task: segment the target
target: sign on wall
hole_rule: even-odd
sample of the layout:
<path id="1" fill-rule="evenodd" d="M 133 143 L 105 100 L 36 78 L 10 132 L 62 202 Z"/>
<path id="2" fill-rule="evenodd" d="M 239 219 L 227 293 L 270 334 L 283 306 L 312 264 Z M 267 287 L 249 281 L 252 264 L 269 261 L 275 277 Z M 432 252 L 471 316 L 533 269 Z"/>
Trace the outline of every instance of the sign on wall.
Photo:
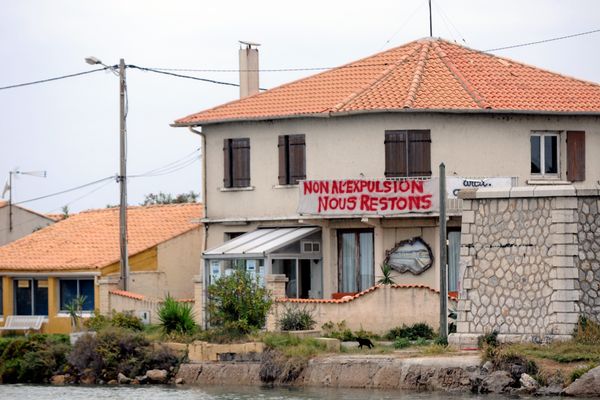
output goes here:
<path id="1" fill-rule="evenodd" d="M 452 176 L 448 176 L 446 179 L 448 198 L 453 199 L 457 198 L 458 191 L 462 189 L 496 188 L 508 188 L 512 186 L 512 177 L 500 177 L 478 178 L 464 178 Z"/>
<path id="2" fill-rule="evenodd" d="M 418 275 L 430 268 L 433 263 L 433 256 L 430 247 L 420 238 L 413 238 L 413 239 L 402 241 L 390 251 L 385 260 L 385 263 L 389 264 L 393 269 L 401 273 L 408 272 Z"/>
<path id="3" fill-rule="evenodd" d="M 439 211 L 439 185 L 437 177 L 428 180 L 408 179 L 394 180 L 376 179 L 307 180 L 299 183 L 299 197 L 298 214 L 313 215 L 393 215 L 411 213 L 427 213 Z"/>

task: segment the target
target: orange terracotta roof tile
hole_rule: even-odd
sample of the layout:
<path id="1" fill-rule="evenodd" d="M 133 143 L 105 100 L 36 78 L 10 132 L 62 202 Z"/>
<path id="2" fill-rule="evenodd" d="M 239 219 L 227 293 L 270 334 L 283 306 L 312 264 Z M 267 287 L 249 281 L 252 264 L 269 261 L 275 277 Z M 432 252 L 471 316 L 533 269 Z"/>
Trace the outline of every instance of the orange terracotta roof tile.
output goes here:
<path id="1" fill-rule="evenodd" d="M 119 208 L 108 208 L 82 212 L 42 229 L 0 248 L 0 270 L 18 270 L 35 271 L 97 269 L 119 261 Z M 165 241 L 198 227 L 203 213 L 201 204 L 195 203 L 130 207 L 127 212 L 128 222 L 128 251 L 130 256 L 151 248 Z"/>
<path id="2" fill-rule="evenodd" d="M 239 120 L 258 120 L 314 116 L 331 116 L 371 112 L 419 111 L 516 112 L 555 113 L 589 113 L 600 114 L 600 85 L 576 79 L 461 46 L 444 40 L 427 38 L 415 41 L 321 73 L 283 85 L 267 91 L 176 120 L 173 126 L 192 126 Z"/>
<path id="3" fill-rule="evenodd" d="M 109 293 L 115 295 L 141 301 L 146 300 L 162 302 L 162 299 L 153 299 L 141 294 L 136 293 L 128 291 L 120 290 L 116 289 L 114 290 L 110 290 Z M 176 299 L 177 302 L 184 303 L 193 303 L 196 301 L 193 299 L 184 298 L 186 299 Z"/>
<path id="4" fill-rule="evenodd" d="M 281 303 L 335 303 L 337 304 L 350 302 L 369 293 L 373 292 L 384 285 L 378 284 L 363 291 L 351 296 L 347 296 L 340 299 L 312 299 L 290 298 L 279 298 L 275 299 L 276 302 Z M 405 285 L 401 284 L 393 284 L 389 287 L 396 289 L 412 289 L 410 288 L 425 289 L 431 291 L 435 293 L 439 293 L 439 290 L 437 290 L 425 285 L 409 284 Z M 448 295 L 449 299 L 455 300 L 457 299 L 453 296 Z"/>

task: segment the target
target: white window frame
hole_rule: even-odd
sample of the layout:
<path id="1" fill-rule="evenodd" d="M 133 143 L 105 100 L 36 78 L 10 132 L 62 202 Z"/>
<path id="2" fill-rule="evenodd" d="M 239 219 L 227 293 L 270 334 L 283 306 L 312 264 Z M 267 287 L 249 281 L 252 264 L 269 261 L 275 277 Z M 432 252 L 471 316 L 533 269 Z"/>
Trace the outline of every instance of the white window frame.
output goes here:
<path id="1" fill-rule="evenodd" d="M 560 178 L 561 166 L 561 131 L 532 131 L 530 137 L 530 163 L 531 161 L 531 137 L 537 136 L 540 137 L 540 173 L 535 173 L 531 172 L 531 166 L 530 169 L 530 174 L 532 177 L 548 179 L 556 179 Z M 556 157 L 557 161 L 557 173 L 545 173 L 545 155 L 544 146 L 546 137 L 556 137 L 557 139 Z"/>

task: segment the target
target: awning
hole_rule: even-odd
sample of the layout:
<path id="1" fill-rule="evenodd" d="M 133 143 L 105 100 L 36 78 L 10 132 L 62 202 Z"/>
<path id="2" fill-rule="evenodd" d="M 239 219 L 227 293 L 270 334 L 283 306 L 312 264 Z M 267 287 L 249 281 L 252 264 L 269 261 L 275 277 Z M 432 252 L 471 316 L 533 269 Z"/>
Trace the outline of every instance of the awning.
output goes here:
<path id="1" fill-rule="evenodd" d="M 205 259 L 232 259 L 237 258 L 241 259 L 262 258 L 275 251 L 312 234 L 319 231 L 320 227 L 296 227 L 294 228 L 271 228 L 259 229 L 247 233 L 228 241 L 220 246 L 204 252 L 203 254 Z"/>

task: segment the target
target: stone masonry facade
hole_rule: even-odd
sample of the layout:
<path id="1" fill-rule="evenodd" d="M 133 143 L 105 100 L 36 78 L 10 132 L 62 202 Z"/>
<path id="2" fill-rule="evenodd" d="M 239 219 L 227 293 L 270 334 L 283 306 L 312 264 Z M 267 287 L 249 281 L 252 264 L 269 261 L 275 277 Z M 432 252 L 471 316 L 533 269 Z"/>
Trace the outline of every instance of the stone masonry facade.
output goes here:
<path id="1" fill-rule="evenodd" d="M 598 212 L 600 199 L 597 189 L 576 189 L 571 186 L 536 186 L 505 189 L 481 189 L 461 193 L 463 204 L 461 246 L 462 286 L 459 294 L 457 332 L 450 337 L 451 343 L 464 347 L 475 345 L 478 336 L 498 330 L 501 340 L 542 342 L 569 338 L 576 326 L 579 315 L 583 313 L 597 321 L 600 309 L 600 297 L 597 292 L 600 287 L 600 219 Z"/>

